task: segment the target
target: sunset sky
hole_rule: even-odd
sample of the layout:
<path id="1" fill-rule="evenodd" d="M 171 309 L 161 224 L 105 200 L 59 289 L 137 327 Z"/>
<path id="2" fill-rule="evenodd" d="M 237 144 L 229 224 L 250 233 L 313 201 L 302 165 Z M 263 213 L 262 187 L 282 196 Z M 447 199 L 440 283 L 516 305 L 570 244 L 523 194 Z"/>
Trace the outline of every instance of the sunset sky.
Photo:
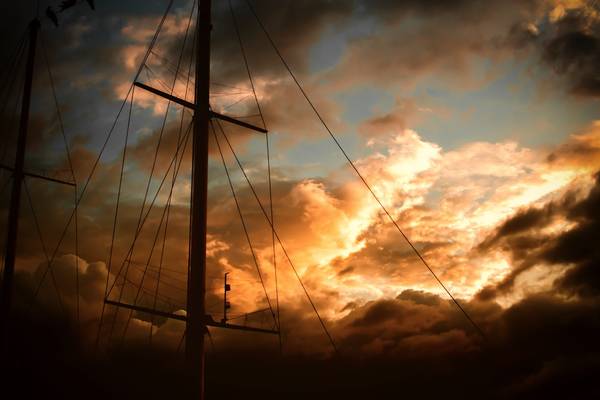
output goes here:
<path id="1" fill-rule="evenodd" d="M 377 196 L 434 271 L 491 341 L 496 351 L 515 342 L 529 347 L 529 334 L 560 320 L 574 329 L 586 320 L 592 332 L 600 326 L 600 254 L 596 245 L 600 229 L 600 4 L 588 0 L 461 1 L 255 1 L 256 11 L 319 112 Z M 58 29 L 44 16 L 36 69 L 26 170 L 72 179 L 42 51 L 47 52 L 79 191 L 85 183 L 124 100 L 125 104 L 78 209 L 79 259 L 74 254 L 74 224 L 70 225 L 52 268 L 62 307 L 49 274 L 44 280 L 38 299 L 45 308 L 76 319 L 78 302 L 85 340 L 90 346 L 96 338 L 110 260 L 109 297 L 140 305 L 185 314 L 191 165 L 191 145 L 186 146 L 171 201 L 165 246 L 161 216 L 168 199 L 178 135 L 185 132 L 192 114 L 138 88 L 134 94 L 112 260 L 110 250 L 130 101 L 129 88 L 168 2 L 98 0 L 94 12 L 83 2 L 59 14 Z M 274 222 L 277 233 L 341 352 L 359 357 L 377 356 L 426 358 L 431 354 L 470 354 L 484 347 L 482 338 L 464 317 L 383 212 L 314 114 L 243 1 L 232 1 L 257 94 L 269 131 Z M 217 321 L 222 318 L 222 275 L 229 271 L 231 317 L 268 307 L 214 139 L 210 138 L 207 308 Z M 261 125 L 227 2 L 213 1 L 211 107 L 217 111 Z M 193 21 L 186 36 L 192 1 L 176 0 L 138 81 L 169 92 L 181 56 L 174 94 L 193 102 L 193 83 L 185 90 L 191 63 Z M 277 282 L 284 353 L 328 356 L 333 351 L 280 245 L 276 246 Z M 221 133 L 217 131 L 271 304 L 277 297 L 270 229 Z M 73 188 L 26 179 L 48 254 L 53 252 L 72 210 Z M 17 262 L 23 303 L 39 283 L 47 264 L 31 209 L 23 199 Z M 510 391 L 543 384 L 566 364 L 585 370 L 599 365 L 598 352 L 559 348 L 527 359 L 532 367 L 518 376 Z M 222 124 L 264 206 L 269 209 L 265 135 Z M 135 313 L 125 337 L 133 343 L 152 341 L 177 349 L 185 324 Z M 1 7 L 12 23 L 1 26 L 2 50 L 6 60 L 35 12 L 34 1 Z M 213 330 L 215 347 L 277 349 L 277 339 Z M 147 208 L 163 176 L 167 177 L 137 241 L 124 287 L 121 269 L 135 230 L 151 170 Z M 11 110 L 2 114 L 7 133 L 3 135 L 3 164 L 13 164 L 17 129 Z M 113 339 L 106 324 L 101 335 L 104 345 L 122 334 L 128 311 L 118 313 Z M 248 320 L 257 326 L 273 327 L 269 312 Z M 563 328 L 547 333 L 557 343 L 567 340 Z M 157 302 L 153 304 L 161 258 L 163 267 Z M 49 5 L 57 11 L 59 2 L 40 1 L 41 15 Z M 144 268 L 149 263 L 142 290 L 137 294 Z M 2 207 L 6 211 L 9 190 L 2 192 Z M 154 163 L 162 122 L 166 125 Z M 75 268 L 79 270 L 79 290 L 75 285 Z M 116 310 L 109 306 L 104 314 L 113 316 Z"/>

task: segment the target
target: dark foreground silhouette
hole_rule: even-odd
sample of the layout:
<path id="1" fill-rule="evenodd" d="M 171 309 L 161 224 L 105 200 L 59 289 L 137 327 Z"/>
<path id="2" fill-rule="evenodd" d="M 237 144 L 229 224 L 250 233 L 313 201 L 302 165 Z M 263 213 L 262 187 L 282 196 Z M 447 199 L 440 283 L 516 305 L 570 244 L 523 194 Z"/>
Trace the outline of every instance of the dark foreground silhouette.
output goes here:
<path id="1" fill-rule="evenodd" d="M 600 368 L 597 345 L 592 345 L 596 325 L 590 320 L 589 342 L 577 344 L 589 350 L 589 360 L 579 359 L 559 368 L 551 363 L 532 379 L 530 372 L 544 356 L 527 351 L 524 343 L 515 343 L 514 348 L 448 356 L 434 356 L 403 360 L 381 357 L 319 360 L 310 358 L 284 357 L 274 354 L 229 351 L 223 348 L 221 352 L 207 355 L 206 387 L 208 399 L 345 399 L 404 398 L 411 396 L 422 398 L 545 398 L 597 398 L 600 392 L 594 381 Z M 9 368 L 2 376 L 7 379 L 2 386 L 20 398 L 101 399 L 149 399 L 186 398 L 187 389 L 182 356 L 155 347 L 129 347 L 102 358 L 94 357 L 81 351 L 75 334 L 68 322 L 37 316 L 35 320 L 18 315 L 14 319 L 7 364 Z M 555 346 L 564 346 L 562 339 L 554 336 Z"/>

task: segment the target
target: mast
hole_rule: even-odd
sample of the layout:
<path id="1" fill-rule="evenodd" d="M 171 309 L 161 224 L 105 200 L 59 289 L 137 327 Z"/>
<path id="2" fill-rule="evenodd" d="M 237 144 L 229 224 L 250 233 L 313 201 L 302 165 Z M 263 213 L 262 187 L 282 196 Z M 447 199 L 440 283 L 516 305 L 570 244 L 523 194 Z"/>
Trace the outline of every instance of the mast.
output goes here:
<path id="1" fill-rule="evenodd" d="M 187 315 L 183 316 L 155 310 L 135 304 L 130 304 L 105 298 L 104 302 L 110 305 L 186 322 L 185 339 L 185 356 L 191 400 L 204 399 L 204 372 L 205 368 L 204 347 L 204 336 L 207 332 L 207 326 L 251 332 L 271 334 L 279 334 L 278 330 L 244 326 L 227 323 L 227 302 L 225 298 L 224 319 L 220 322 L 216 322 L 211 315 L 206 314 L 205 300 L 206 284 L 206 251 L 207 217 L 208 164 L 209 124 L 212 117 L 256 132 L 267 133 L 265 129 L 210 110 L 209 100 L 210 66 L 211 0 L 199 0 L 196 27 L 196 38 L 195 101 L 192 103 L 137 81 L 132 84 L 155 95 L 176 103 L 194 112 L 193 130 L 191 196 L 190 213 L 190 252 L 188 270 L 187 297 Z M 225 292 L 231 289 L 225 281 Z"/>
<path id="2" fill-rule="evenodd" d="M 6 341 L 11 304 L 17 241 L 22 182 L 24 177 L 24 162 L 29 121 L 29 115 L 34 67 L 37 38 L 40 26 L 40 21 L 36 18 L 29 23 L 29 45 L 23 96 L 18 137 L 16 158 L 13 173 L 13 179 L 8 218 L 8 226 L 4 262 L 4 267 L 0 305 L 0 346 L 6 346 Z"/>
<path id="3" fill-rule="evenodd" d="M 204 371 L 205 367 L 204 350 L 204 337 L 206 330 L 205 290 L 206 286 L 206 247 L 208 160 L 209 126 L 210 37 L 211 25 L 211 0 L 199 0 L 196 27 L 196 43 L 195 100 L 192 159 L 190 253 L 187 298 L 186 341 L 185 345 L 186 361 L 191 380 L 191 388 L 194 399 L 204 399 Z"/>

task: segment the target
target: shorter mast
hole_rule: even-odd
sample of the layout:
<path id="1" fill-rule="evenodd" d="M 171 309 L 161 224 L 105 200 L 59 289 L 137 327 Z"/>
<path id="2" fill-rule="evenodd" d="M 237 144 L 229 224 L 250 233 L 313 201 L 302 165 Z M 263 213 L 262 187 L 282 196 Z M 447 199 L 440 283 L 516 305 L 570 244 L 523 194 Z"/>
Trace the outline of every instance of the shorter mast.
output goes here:
<path id="1" fill-rule="evenodd" d="M 8 226 L 4 259 L 4 266 L 0 304 L 0 346 L 6 346 L 13 288 L 19 216 L 22 184 L 24 176 L 24 164 L 29 120 L 29 116 L 37 39 L 40 26 L 40 21 L 36 18 L 29 23 L 29 46 L 21 111 L 15 164 L 12 174 L 13 181 L 8 218 Z"/>

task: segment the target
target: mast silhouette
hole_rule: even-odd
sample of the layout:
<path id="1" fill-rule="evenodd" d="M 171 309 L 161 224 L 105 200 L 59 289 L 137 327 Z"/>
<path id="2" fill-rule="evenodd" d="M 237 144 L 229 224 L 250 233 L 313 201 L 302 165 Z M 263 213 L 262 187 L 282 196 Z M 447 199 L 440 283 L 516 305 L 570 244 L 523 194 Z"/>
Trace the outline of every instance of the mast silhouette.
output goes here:
<path id="1" fill-rule="evenodd" d="M 207 315 L 205 303 L 206 285 L 206 254 L 209 129 L 210 119 L 218 119 L 248 129 L 265 134 L 268 130 L 213 111 L 210 107 L 210 38 L 212 26 L 211 21 L 211 0 L 199 0 L 196 27 L 196 46 L 194 50 L 196 58 L 195 83 L 195 99 L 192 103 L 139 82 L 132 82 L 135 86 L 192 110 L 194 114 L 192 144 L 192 169 L 190 215 L 190 252 L 188 270 L 187 299 L 187 315 L 183 316 L 147 308 L 142 306 L 104 299 L 106 304 L 186 322 L 185 339 L 185 356 L 190 386 L 190 399 L 204 399 L 205 342 L 203 337 L 207 332 L 207 326 L 260 333 L 279 334 L 278 321 L 274 320 L 276 329 L 265 329 L 243 325 L 228 324 L 226 312 L 222 321 L 216 322 L 211 315 Z M 9 212 L 0 309 L 0 346 L 4 347 L 7 343 L 15 265 L 18 227 L 22 185 L 25 176 L 67 185 L 74 186 L 73 182 L 68 182 L 24 171 L 24 166 L 37 41 L 41 22 L 36 18 L 29 23 L 29 44 L 18 137 L 16 159 L 14 167 L 0 165 L 0 167 L 14 173 Z M 226 295 L 229 285 L 225 284 L 224 295 L 226 304 Z"/>
<path id="2" fill-rule="evenodd" d="M 190 253 L 188 271 L 186 335 L 185 352 L 187 367 L 192 379 L 191 384 L 192 396 L 196 399 L 204 399 L 204 371 L 205 367 L 204 348 L 204 336 L 207 329 L 205 322 L 206 317 L 205 302 L 206 280 L 206 236 L 207 214 L 208 159 L 209 125 L 210 47 L 211 19 L 211 0 L 199 0 L 196 27 L 196 50 L 194 126 L 193 131 L 191 199 L 190 222 Z"/>
<path id="3" fill-rule="evenodd" d="M 277 329 L 265 329 L 227 323 L 226 317 L 220 322 L 216 322 L 211 315 L 206 314 L 205 298 L 206 290 L 206 252 L 209 129 L 211 119 L 218 119 L 248 129 L 265 134 L 268 130 L 213 111 L 210 107 L 210 38 L 212 26 L 211 21 L 211 0 L 200 0 L 198 4 L 196 27 L 196 46 L 194 50 L 196 58 L 195 81 L 195 99 L 193 103 L 137 81 L 133 83 L 136 87 L 180 105 L 193 111 L 192 168 L 190 214 L 190 252 L 188 270 L 187 297 L 187 312 L 185 316 L 159 311 L 138 305 L 105 299 L 106 304 L 186 322 L 185 339 L 185 357 L 190 389 L 190 398 L 195 400 L 204 399 L 205 342 L 204 338 L 208 326 L 229 329 L 271 334 L 278 334 L 278 321 L 274 321 Z"/>
<path id="4" fill-rule="evenodd" d="M 36 18 L 29 23 L 29 44 L 23 95 L 18 136 L 16 157 L 13 172 L 13 181 L 9 209 L 7 234 L 4 261 L 4 266 L 0 307 L 0 345 L 4 349 L 8 332 L 13 286 L 20 207 L 22 183 L 25 175 L 24 170 L 25 153 L 29 123 L 29 116 L 37 39 L 40 26 L 40 21 Z"/>

